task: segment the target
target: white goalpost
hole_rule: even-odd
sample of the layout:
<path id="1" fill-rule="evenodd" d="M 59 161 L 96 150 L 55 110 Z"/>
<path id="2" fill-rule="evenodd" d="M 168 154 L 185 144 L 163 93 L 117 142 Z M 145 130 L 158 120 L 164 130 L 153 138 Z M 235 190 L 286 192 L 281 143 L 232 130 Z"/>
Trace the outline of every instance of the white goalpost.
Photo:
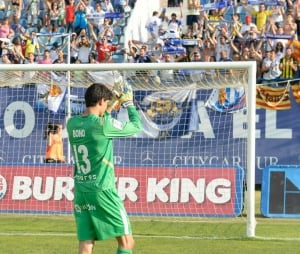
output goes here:
<path id="1" fill-rule="evenodd" d="M 231 228 L 233 236 L 255 237 L 255 162 L 256 62 L 192 62 L 186 63 L 101 64 L 0 65 L 0 94 L 1 98 L 0 139 L 0 213 L 72 214 L 73 191 L 72 168 L 73 159 L 68 146 L 66 131 L 64 131 L 64 153 L 67 163 L 44 163 L 46 145 L 45 134 L 47 123 L 64 125 L 69 117 L 84 112 L 84 90 L 93 83 L 100 82 L 112 87 L 115 82 L 121 81 L 130 83 L 134 92 L 134 102 L 141 116 L 143 123 L 143 132 L 135 137 L 114 140 L 116 180 L 116 186 L 128 212 L 132 216 L 170 218 L 202 218 L 216 222 L 234 219 L 246 225 L 246 232 L 239 227 Z M 125 112 L 122 108 L 117 112 L 113 112 L 114 116 L 121 120 L 127 119 Z"/>

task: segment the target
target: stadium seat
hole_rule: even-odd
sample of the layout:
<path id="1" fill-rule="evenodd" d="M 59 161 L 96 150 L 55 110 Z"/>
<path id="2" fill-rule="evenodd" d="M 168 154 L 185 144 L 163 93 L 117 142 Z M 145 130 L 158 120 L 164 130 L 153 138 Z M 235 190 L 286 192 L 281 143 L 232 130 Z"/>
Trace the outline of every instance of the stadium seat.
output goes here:
<path id="1" fill-rule="evenodd" d="M 25 28 L 26 30 L 27 26 L 27 20 L 25 18 L 21 18 L 19 22 L 21 26 Z"/>
<path id="2" fill-rule="evenodd" d="M 40 33 L 49 33 L 49 31 L 47 27 L 43 27 L 40 29 Z"/>
<path id="3" fill-rule="evenodd" d="M 36 34 L 38 31 L 39 30 L 35 27 L 28 27 L 26 30 L 26 31 L 29 35 L 31 32 L 35 32 Z"/>
<path id="4" fill-rule="evenodd" d="M 119 40 L 118 45 L 123 45 L 125 43 L 125 39 L 124 35 L 120 35 L 122 36 L 119 36 Z"/>
<path id="5" fill-rule="evenodd" d="M 113 30 L 115 36 L 118 36 L 123 34 L 122 28 L 118 25 L 119 26 L 114 27 Z"/>
<path id="6" fill-rule="evenodd" d="M 118 63 L 123 63 L 124 61 L 124 55 L 122 54 L 113 54 L 112 56 L 113 62 Z"/>
<path id="7" fill-rule="evenodd" d="M 2 21 L 5 16 L 5 12 L 1 10 L 0 13 L 0 21 Z"/>
<path id="8" fill-rule="evenodd" d="M 118 37 L 119 36 L 114 36 L 111 41 L 111 44 L 115 46 L 117 46 L 119 42 Z"/>
<path id="9" fill-rule="evenodd" d="M 58 33 L 64 34 L 65 32 L 66 34 L 66 30 L 64 26 L 60 26 L 58 29 Z"/>
<path id="10" fill-rule="evenodd" d="M 21 11 L 21 15 L 20 18 L 27 19 L 27 10 L 26 9 L 22 9 Z"/>

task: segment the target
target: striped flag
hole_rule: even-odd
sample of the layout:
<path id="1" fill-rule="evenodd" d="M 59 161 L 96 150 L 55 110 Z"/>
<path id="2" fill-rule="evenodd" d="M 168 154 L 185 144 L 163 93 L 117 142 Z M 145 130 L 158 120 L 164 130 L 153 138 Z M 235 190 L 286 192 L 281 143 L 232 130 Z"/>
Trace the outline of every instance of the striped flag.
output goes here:
<path id="1" fill-rule="evenodd" d="M 292 87 L 292 91 L 294 98 L 295 102 L 299 104 L 300 104 L 300 84 L 296 84 L 291 86 Z"/>
<path id="2" fill-rule="evenodd" d="M 291 108 L 291 104 L 289 92 L 289 84 L 285 87 L 271 87 L 262 85 L 258 85 L 256 88 L 256 106 L 260 108 L 275 110 L 286 110 Z"/>

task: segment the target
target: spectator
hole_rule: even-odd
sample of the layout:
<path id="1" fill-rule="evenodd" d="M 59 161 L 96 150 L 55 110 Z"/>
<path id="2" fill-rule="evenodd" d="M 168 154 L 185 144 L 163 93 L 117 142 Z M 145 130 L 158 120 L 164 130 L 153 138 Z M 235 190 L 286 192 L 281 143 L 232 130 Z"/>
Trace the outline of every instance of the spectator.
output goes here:
<path id="1" fill-rule="evenodd" d="M 63 163 L 65 162 L 65 158 L 63 154 L 63 150 L 62 131 L 62 124 L 54 124 L 51 123 L 47 124 L 46 136 L 47 140 L 47 144 L 45 158 L 45 162 L 48 163 Z"/>
<path id="2" fill-rule="evenodd" d="M 241 61 L 249 61 L 249 51 L 250 51 L 248 47 L 244 47 L 242 50 L 240 55 Z"/>
<path id="3" fill-rule="evenodd" d="M 12 15 L 10 19 L 10 27 L 13 31 L 15 36 L 20 35 L 18 34 L 23 33 L 25 32 L 25 28 L 20 24 L 20 20 L 16 15 Z"/>
<path id="4" fill-rule="evenodd" d="M 12 41 L 12 45 L 9 50 L 10 58 L 11 62 L 17 64 L 24 63 L 22 62 L 26 59 L 25 58 L 22 52 L 21 42 L 19 37 L 15 37 Z"/>
<path id="5" fill-rule="evenodd" d="M 232 59 L 229 57 L 228 52 L 226 49 L 222 49 L 220 53 L 220 57 L 219 61 L 222 62 L 232 62 Z M 232 76 L 234 73 L 235 72 L 231 69 L 221 69 L 217 71 L 218 75 L 221 75 L 225 77 L 226 79 L 228 76 Z"/>
<path id="6" fill-rule="evenodd" d="M 5 0 L 1 0 L 0 3 L 0 11 L 1 11 L 5 12 L 7 8 L 6 3 L 6 1 Z"/>
<path id="7" fill-rule="evenodd" d="M 159 15 L 159 18 L 161 22 L 160 28 L 164 29 L 162 30 L 167 30 L 168 28 L 169 18 L 166 13 L 167 9 L 165 8 L 164 7 Z"/>
<path id="8" fill-rule="evenodd" d="M 283 33 L 289 35 L 295 35 L 297 32 L 297 24 L 296 24 L 292 15 L 287 15 L 284 20 L 283 23 L 282 28 L 283 26 Z"/>
<path id="9" fill-rule="evenodd" d="M 252 17 L 249 15 L 248 14 L 245 18 L 245 23 L 242 24 L 240 31 L 240 34 L 243 36 L 236 35 L 244 39 L 249 39 L 250 35 L 249 36 L 250 32 L 251 31 L 255 33 L 258 32 L 257 27 L 253 22 L 252 24 Z M 238 32 L 236 29 L 235 32 Z"/>
<path id="10" fill-rule="evenodd" d="M 36 55 L 40 56 L 39 44 L 37 39 L 36 34 L 33 30 L 30 34 L 29 36 L 28 33 L 25 33 L 20 35 L 23 40 L 25 40 L 25 58 L 28 58 L 29 53 L 38 54 Z"/>
<path id="11" fill-rule="evenodd" d="M 297 60 L 292 57 L 292 50 L 291 48 L 287 48 L 284 56 L 281 60 L 280 63 L 279 68 L 281 71 L 282 72 L 280 77 L 284 79 L 293 79 L 296 77 L 297 69 L 298 69 L 297 67 L 298 63 Z"/>
<path id="12" fill-rule="evenodd" d="M 94 16 L 91 18 L 89 23 L 93 25 L 93 28 L 97 35 L 97 31 L 99 31 L 100 27 L 104 24 L 105 16 L 105 12 L 106 11 L 102 10 L 100 2 L 97 2 L 96 5 L 96 7 L 92 15 Z"/>
<path id="13" fill-rule="evenodd" d="M 12 15 L 14 15 L 18 18 L 22 17 L 21 16 L 21 13 L 23 2 L 22 0 L 12 0 L 11 2 L 11 6 L 10 8 L 11 12 L 8 16 L 7 14 L 8 17 Z"/>
<path id="14" fill-rule="evenodd" d="M 25 59 L 24 64 L 37 64 L 37 62 L 35 60 L 35 55 L 33 53 L 29 53 L 27 59 Z M 28 80 L 29 78 L 29 80 L 33 78 L 36 73 L 37 75 L 37 72 L 35 71 L 24 71 L 23 76 L 23 78 Z M 30 84 L 29 82 L 28 84 Z"/>
<path id="15" fill-rule="evenodd" d="M 200 43 L 201 40 L 198 41 L 197 34 L 195 33 L 194 35 L 193 30 L 190 26 L 189 28 L 188 26 L 187 31 L 185 34 L 182 34 L 182 45 L 185 49 L 188 55 L 192 52 L 195 46 L 198 46 L 198 42 Z M 189 42 L 187 43 L 185 43 L 188 38 Z M 194 40 L 194 43 L 191 43 L 192 40 Z"/>
<path id="16" fill-rule="evenodd" d="M 171 33 L 169 34 L 174 33 L 173 39 L 174 38 L 180 38 L 180 37 L 182 33 L 182 24 L 183 26 L 182 20 L 183 16 L 182 7 L 181 8 L 181 14 L 180 19 L 177 19 L 177 17 L 176 13 L 172 13 L 171 16 L 171 20 L 169 20 L 168 25 L 168 32 Z"/>
<path id="17" fill-rule="evenodd" d="M 279 40 L 276 44 L 275 49 L 276 57 L 279 61 L 280 60 L 284 57 L 286 50 L 282 42 L 280 41 Z"/>
<path id="18" fill-rule="evenodd" d="M 91 64 L 95 64 L 100 63 L 96 61 L 96 57 L 94 53 L 91 52 L 89 55 L 89 63 Z"/>
<path id="19" fill-rule="evenodd" d="M 202 51 L 201 49 L 202 53 L 203 61 L 208 62 L 209 62 L 212 56 L 215 56 L 215 52 L 216 48 L 215 47 L 215 43 L 210 37 L 209 35 L 204 41 Z"/>
<path id="20" fill-rule="evenodd" d="M 216 52 L 215 54 L 217 61 L 220 61 L 221 57 L 221 53 L 222 51 L 226 51 L 226 56 L 230 56 L 231 54 L 231 47 L 227 40 L 226 36 L 225 34 L 221 34 L 219 37 L 219 40 L 217 44 L 216 45 Z"/>
<path id="21" fill-rule="evenodd" d="M 74 26 L 74 30 L 78 36 L 81 32 L 82 31 L 88 32 L 85 30 L 87 30 L 88 22 L 86 16 L 86 11 L 85 13 L 86 6 L 82 0 L 80 0 L 77 5 L 75 11 L 75 18 L 73 26 Z"/>
<path id="22" fill-rule="evenodd" d="M 25 59 L 24 64 L 36 64 L 35 57 L 35 56 L 31 51 L 28 55 L 28 57 L 29 58 Z"/>
<path id="23" fill-rule="evenodd" d="M 192 25 L 192 33 L 194 38 L 197 39 L 202 39 L 203 37 L 203 26 L 199 26 L 199 23 L 197 22 L 193 22 Z"/>
<path id="24" fill-rule="evenodd" d="M 52 64 L 53 62 L 53 61 L 50 56 L 50 52 L 47 48 L 44 52 L 44 57 L 38 61 L 38 64 Z"/>
<path id="25" fill-rule="evenodd" d="M 172 69 L 168 69 L 170 70 L 160 70 L 159 72 L 159 76 L 162 82 L 163 81 L 172 81 L 174 78 L 174 70 Z M 174 62 L 174 59 L 172 55 L 167 53 L 168 54 L 164 54 L 163 57 L 162 62 L 168 63 L 173 62 Z"/>
<path id="26" fill-rule="evenodd" d="M 146 26 L 149 33 L 152 39 L 155 40 L 158 38 L 159 34 L 159 29 L 161 25 L 161 20 L 158 15 L 160 14 L 156 11 L 153 11 L 152 15 L 147 22 Z"/>
<path id="27" fill-rule="evenodd" d="M 261 71 L 263 57 L 262 54 L 261 50 L 256 50 L 256 49 L 251 47 L 249 50 L 248 55 L 248 61 L 256 61 L 256 76 L 257 78 L 262 76 L 262 69 Z"/>
<path id="28" fill-rule="evenodd" d="M 50 50 L 50 58 L 52 59 L 53 63 L 58 57 L 59 46 L 57 42 L 54 42 L 52 45 L 51 49 Z"/>
<path id="29" fill-rule="evenodd" d="M 57 26 L 57 27 L 61 25 L 60 22 L 60 10 L 58 6 L 58 3 L 56 2 L 52 2 L 51 4 L 51 8 L 49 12 L 50 25 L 51 24 L 53 26 Z"/>
<path id="30" fill-rule="evenodd" d="M 211 9 L 208 14 L 208 16 L 205 12 L 204 15 L 205 18 L 207 19 L 205 20 L 214 21 L 224 20 L 224 15 L 227 9 L 225 6 L 224 8 L 216 9 L 218 8 Z"/>
<path id="31" fill-rule="evenodd" d="M 27 12 L 28 10 L 27 17 L 27 24 L 29 27 L 33 27 L 38 25 L 38 17 L 40 13 L 40 7 L 39 9 L 40 1 L 41 0 L 29 0 L 27 3 Z"/>
<path id="32" fill-rule="evenodd" d="M 199 52 L 197 48 L 195 48 L 194 51 L 193 50 L 190 54 L 190 58 L 192 62 L 203 62 L 201 57 L 201 53 Z"/>
<path id="33" fill-rule="evenodd" d="M 284 20 L 284 15 L 285 9 L 284 11 L 284 6 L 280 6 L 282 5 L 278 6 L 273 6 L 271 7 L 273 11 L 272 17 L 271 15 L 269 19 L 269 20 L 272 19 L 274 21 L 275 25 L 282 24 Z"/>
<path id="34" fill-rule="evenodd" d="M 90 19 L 91 18 L 93 13 L 94 13 L 94 8 L 91 2 L 93 1 L 89 0 L 82 0 L 85 5 L 85 10 L 87 19 Z"/>
<path id="35" fill-rule="evenodd" d="M 101 2 L 101 6 L 102 10 L 106 13 L 113 13 L 115 12 L 112 4 L 110 0 L 105 0 Z"/>
<path id="36" fill-rule="evenodd" d="M 178 7 L 181 3 L 182 5 L 182 1 L 184 0 L 168 0 L 168 6 L 171 7 Z"/>
<path id="37" fill-rule="evenodd" d="M 240 21 L 240 17 L 238 13 L 234 13 L 233 15 L 232 13 L 232 23 L 230 27 L 231 29 L 231 37 L 234 38 L 238 37 L 238 33 L 240 33 L 241 29 L 243 25 L 244 24 Z"/>
<path id="38" fill-rule="evenodd" d="M 2 56 L 1 63 L 4 64 L 12 64 L 10 60 L 9 59 L 8 55 L 6 51 L 3 51 Z"/>
<path id="39" fill-rule="evenodd" d="M 144 45 L 142 45 L 139 49 L 139 54 L 138 54 L 132 50 L 132 47 L 130 47 L 131 51 L 130 52 L 134 59 L 136 63 L 146 63 L 157 62 L 157 59 L 153 58 L 147 54 L 147 47 Z M 149 81 L 149 77 L 151 73 L 150 71 L 144 70 L 138 70 L 140 71 L 136 71 L 136 77 L 143 80 L 148 83 Z"/>
<path id="40" fill-rule="evenodd" d="M 2 24 L 0 26 L 0 38 L 11 38 L 15 35 L 13 29 L 10 27 L 9 20 L 6 16 L 2 21 Z"/>
<path id="41" fill-rule="evenodd" d="M 110 19 L 106 18 L 105 17 L 102 24 L 100 24 L 97 30 L 99 31 L 98 33 L 98 37 L 103 38 L 101 37 L 105 37 L 107 38 L 109 42 L 111 42 L 114 36 L 114 32 L 112 26 L 110 24 Z M 91 31 L 93 28 L 92 26 L 92 28 L 90 27 Z M 94 32 L 96 35 L 95 29 Z"/>
<path id="42" fill-rule="evenodd" d="M 128 5 L 128 0 L 114 0 L 114 4 L 113 5 L 116 12 L 123 13 L 125 12 L 125 9 Z"/>
<path id="43" fill-rule="evenodd" d="M 80 40 L 81 41 L 77 42 L 78 54 L 77 61 L 78 59 L 80 63 L 88 63 L 89 59 L 88 57 L 91 50 L 91 43 L 89 39 L 88 39 L 86 34 L 84 33 L 86 32 L 82 32 L 80 36 L 77 38 L 80 38 Z"/>
<path id="44" fill-rule="evenodd" d="M 262 62 L 264 63 L 263 64 L 262 68 L 263 74 L 263 79 L 266 80 L 274 80 L 278 79 L 281 75 L 281 71 L 279 67 L 280 65 L 280 63 L 278 59 L 276 59 L 276 54 L 275 50 L 272 49 L 267 56 L 269 58 Z"/>
<path id="45" fill-rule="evenodd" d="M 288 14 L 289 14 L 293 15 L 295 22 L 297 26 L 296 35 L 297 33 L 297 38 L 300 39 L 300 0 L 297 0 L 293 1 L 289 0 L 287 1 L 288 5 L 288 9 L 287 7 Z"/>
<path id="46" fill-rule="evenodd" d="M 100 37 L 100 41 L 92 29 L 91 33 L 93 38 L 94 39 L 97 52 L 97 61 L 100 63 L 107 63 L 112 62 L 112 53 L 116 51 L 121 48 L 120 44 L 119 46 L 110 45 L 108 42 L 108 38 L 106 37 Z"/>
<path id="47" fill-rule="evenodd" d="M 43 22 L 44 26 L 46 26 L 46 27 L 50 25 L 50 12 L 52 3 L 59 1 L 57 0 L 44 0 L 45 12 L 44 11 Z"/>
<path id="48" fill-rule="evenodd" d="M 76 33 L 72 33 L 70 43 L 70 63 L 74 64 L 78 58 L 78 51 L 79 51 L 77 43 L 77 35 Z"/>
<path id="49" fill-rule="evenodd" d="M 273 14 L 273 10 L 267 10 L 265 4 L 261 3 L 263 4 L 259 4 L 259 10 L 257 11 L 249 5 L 244 5 L 244 7 L 251 15 L 255 17 L 256 23 L 256 24 L 258 31 L 262 32 L 266 25 L 267 25 L 268 17 L 272 16 Z"/>
<path id="50" fill-rule="evenodd" d="M 68 0 L 67 3 L 65 11 L 65 16 L 66 30 L 69 34 L 69 32 L 73 32 L 73 23 L 75 19 L 75 8 L 76 8 L 75 4 L 75 0 Z"/>
<path id="51" fill-rule="evenodd" d="M 289 40 L 286 37 L 287 34 L 285 34 L 283 29 L 282 24 L 279 24 L 276 29 L 273 30 L 275 36 L 273 37 L 275 38 L 268 39 L 268 44 L 269 44 L 271 48 L 275 49 L 276 46 L 278 42 L 282 42 L 281 43 L 283 46 L 283 51 L 285 51 L 285 49 Z"/>
<path id="52" fill-rule="evenodd" d="M 200 20 L 200 9 L 201 9 L 200 5 L 200 1 L 198 0 L 191 0 L 189 1 L 188 2 L 188 13 L 186 17 L 186 23 L 188 26 L 192 26 L 194 22 L 195 23 L 199 24 Z"/>

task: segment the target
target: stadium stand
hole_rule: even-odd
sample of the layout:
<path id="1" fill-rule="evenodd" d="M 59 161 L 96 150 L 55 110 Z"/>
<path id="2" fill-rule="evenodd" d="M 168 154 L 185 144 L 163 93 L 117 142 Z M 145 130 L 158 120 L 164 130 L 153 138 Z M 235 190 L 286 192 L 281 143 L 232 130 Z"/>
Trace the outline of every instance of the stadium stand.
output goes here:
<path id="1" fill-rule="evenodd" d="M 198 51 L 201 56 L 201 61 L 219 61 L 221 52 L 225 51 L 229 59 L 233 61 L 244 61 L 253 60 L 257 62 L 257 79 L 263 83 L 271 80 L 264 80 L 264 71 L 288 71 L 284 63 L 289 57 L 293 58 L 293 63 L 298 62 L 294 66 L 290 66 L 293 72 L 292 78 L 299 77 L 298 63 L 299 57 L 296 42 L 300 33 L 300 19 L 297 15 L 300 3 L 288 1 L 267 1 L 253 0 L 234 2 L 225 0 L 212 2 L 203 0 L 200 6 L 199 1 L 169 1 L 169 6 L 163 6 L 167 1 L 147 1 L 143 0 L 129 1 L 130 6 L 126 6 L 120 13 L 115 11 L 114 0 L 110 1 L 110 7 L 102 1 L 92 0 L 85 2 L 75 0 L 73 11 L 77 13 L 79 8 L 83 9 L 85 19 L 88 24 L 92 23 L 96 34 L 96 39 L 92 38 L 89 26 L 76 32 L 74 26 L 71 31 L 67 26 L 65 17 L 66 13 L 65 8 L 70 4 L 70 0 L 38 1 L 23 0 L 20 14 L 9 5 L 0 11 L 1 24 L 4 18 L 8 18 L 15 35 L 8 38 L 6 33 L 0 33 L 1 41 L 9 39 L 10 43 L 1 43 L 1 47 L 7 49 L 7 54 L 12 55 L 12 40 L 16 37 L 21 38 L 21 34 L 33 32 L 37 33 L 42 52 L 46 49 L 50 49 L 56 44 L 58 49 L 62 48 L 66 58 L 68 53 L 66 49 L 67 35 L 71 36 L 73 32 L 77 33 L 77 44 L 81 44 L 81 36 L 87 36 L 90 43 L 88 51 L 97 55 L 102 50 L 96 47 L 97 41 L 101 43 L 102 37 L 107 36 L 110 45 L 117 46 L 119 50 L 111 52 L 111 57 L 107 58 L 104 62 L 122 62 L 127 61 L 130 50 L 127 45 L 129 41 L 133 42 L 138 52 L 143 45 L 147 45 L 147 53 L 154 57 L 156 61 L 163 62 L 166 54 L 171 55 L 172 61 L 194 61 L 192 52 Z M 57 2 L 59 11 L 57 22 L 47 18 L 50 12 L 47 2 Z M 37 23 L 33 22 L 31 15 L 34 10 L 35 3 L 38 8 Z M 101 23 L 105 18 L 110 20 L 109 27 L 103 27 Z M 269 56 L 271 51 L 275 51 L 277 65 Z M 280 75 L 276 77 L 276 84 L 287 77 Z M 283 45 L 283 49 L 278 52 L 277 47 L 278 42 Z M 286 51 L 287 47 L 292 49 L 292 54 L 287 56 Z M 105 34 L 110 27 L 114 36 Z M 95 11 L 97 3 L 101 5 L 100 10 Z M 5 30 L 2 24 L 1 30 Z M 251 20 L 250 24 L 247 20 Z"/>

